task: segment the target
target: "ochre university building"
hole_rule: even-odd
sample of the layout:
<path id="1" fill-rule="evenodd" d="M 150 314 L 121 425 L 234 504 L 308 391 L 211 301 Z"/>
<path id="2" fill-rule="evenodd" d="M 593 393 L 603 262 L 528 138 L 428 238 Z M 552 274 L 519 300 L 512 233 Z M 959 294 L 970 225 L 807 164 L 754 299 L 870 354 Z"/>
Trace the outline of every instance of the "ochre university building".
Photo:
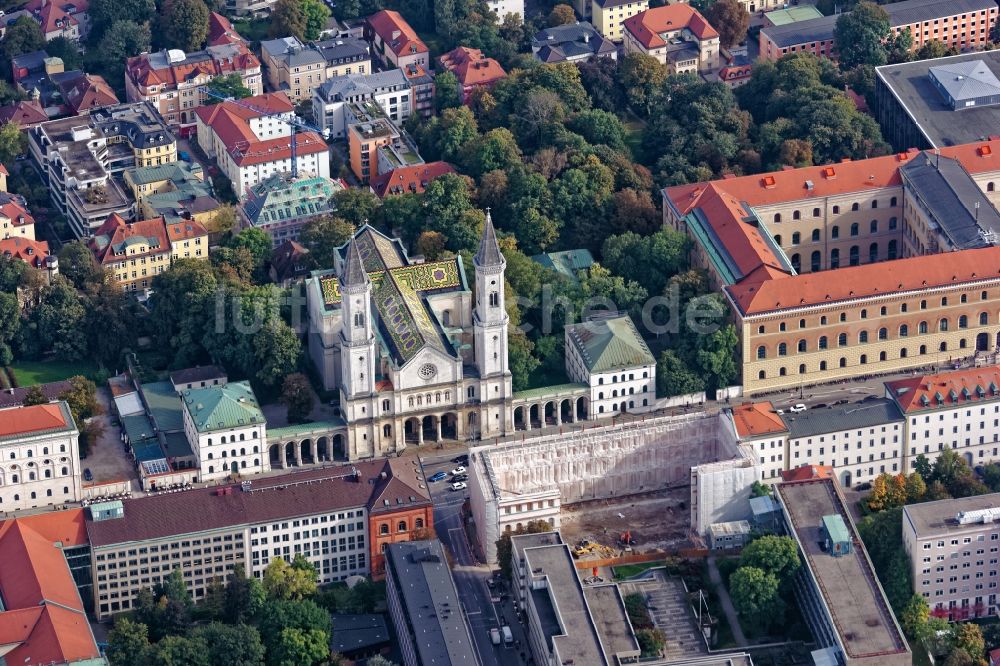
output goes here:
<path id="1" fill-rule="evenodd" d="M 740 337 L 740 354 L 745 395 L 787 389 L 862 375 L 943 363 L 980 352 L 994 352 L 1000 343 L 1000 214 L 996 208 L 1000 200 L 1000 139 L 927 151 L 910 151 L 889 156 L 670 187 L 663 191 L 664 224 L 686 232 L 694 241 L 692 263 L 706 270 L 713 285 L 723 292 L 730 303 Z"/>

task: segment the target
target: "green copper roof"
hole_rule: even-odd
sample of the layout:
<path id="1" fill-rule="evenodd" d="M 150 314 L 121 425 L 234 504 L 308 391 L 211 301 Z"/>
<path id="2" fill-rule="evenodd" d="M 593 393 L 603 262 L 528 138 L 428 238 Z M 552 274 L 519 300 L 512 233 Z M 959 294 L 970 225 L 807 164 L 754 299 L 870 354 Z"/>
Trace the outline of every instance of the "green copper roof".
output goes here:
<path id="1" fill-rule="evenodd" d="M 173 163 L 143 167 L 138 167 L 127 170 L 128 177 L 134 184 L 149 184 L 168 180 L 176 182 L 199 179 L 195 174 L 200 174 L 202 170 L 200 164 L 190 164 L 186 162 L 181 161 Z"/>
<path id="2" fill-rule="evenodd" d="M 593 373 L 603 372 L 618 369 L 655 364 L 655 359 L 642 339 L 629 316 L 623 315 L 614 318 L 593 320 L 569 327 L 569 339 L 575 345 L 589 370 Z"/>
<path id="3" fill-rule="evenodd" d="M 161 431 L 166 432 L 183 430 L 183 418 L 181 401 L 172 384 L 168 381 L 141 384 L 142 395 L 157 428 Z"/>
<path id="4" fill-rule="evenodd" d="M 230 383 L 224 386 L 214 386 L 183 391 L 182 396 L 185 407 L 190 414 L 196 428 L 201 433 L 265 423 L 265 419 L 253 391 L 247 381 Z"/>
<path id="5" fill-rule="evenodd" d="M 577 282 L 577 272 L 590 268 L 594 262 L 592 254 L 586 249 L 575 249 L 557 252 L 544 253 L 532 256 L 532 260 Z"/>

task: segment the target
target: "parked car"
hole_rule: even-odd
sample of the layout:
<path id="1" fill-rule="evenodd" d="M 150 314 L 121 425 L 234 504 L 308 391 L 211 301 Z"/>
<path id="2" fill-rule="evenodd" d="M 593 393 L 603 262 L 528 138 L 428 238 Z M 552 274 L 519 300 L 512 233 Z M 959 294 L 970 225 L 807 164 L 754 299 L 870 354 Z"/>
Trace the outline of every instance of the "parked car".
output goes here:
<path id="1" fill-rule="evenodd" d="M 464 454 L 453 458 L 451 462 L 464 465 L 468 463 L 468 454 Z"/>
<path id="2" fill-rule="evenodd" d="M 501 641 L 501 636 L 500 631 L 497 627 L 490 628 L 490 633 L 491 641 L 493 645 L 500 645 Z"/>
<path id="3" fill-rule="evenodd" d="M 451 485 L 451 491 L 459 491 L 463 490 L 467 488 L 467 482 L 453 482 Z"/>
<path id="4" fill-rule="evenodd" d="M 458 475 L 463 473 L 466 472 L 466 468 L 463 465 L 459 465 L 450 472 L 451 475 Z"/>
<path id="5" fill-rule="evenodd" d="M 453 483 L 454 482 L 460 482 L 467 481 L 468 479 L 468 475 L 466 474 L 461 474 L 452 478 Z"/>
<path id="6" fill-rule="evenodd" d="M 800 403 L 789 407 L 789 411 L 793 413 L 798 413 L 806 411 L 807 409 L 806 405 Z"/>
<path id="7" fill-rule="evenodd" d="M 93 475 L 90 469 L 89 468 L 85 468 L 83 473 L 83 477 L 85 481 L 89 481 L 87 482 L 93 481 Z"/>
<path id="8" fill-rule="evenodd" d="M 440 471 L 430 476 L 428 480 L 431 482 L 435 482 L 440 481 L 444 479 L 448 476 L 446 472 Z"/>

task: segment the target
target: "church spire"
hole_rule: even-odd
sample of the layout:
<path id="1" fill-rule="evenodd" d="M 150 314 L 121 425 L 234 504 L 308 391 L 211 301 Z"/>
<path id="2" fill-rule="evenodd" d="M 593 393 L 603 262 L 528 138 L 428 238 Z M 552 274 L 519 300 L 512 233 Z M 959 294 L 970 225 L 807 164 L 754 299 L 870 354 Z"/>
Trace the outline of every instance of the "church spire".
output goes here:
<path id="1" fill-rule="evenodd" d="M 352 238 L 348 246 L 344 265 L 340 281 L 342 287 L 359 286 L 367 286 L 370 280 L 364 268 L 363 262 L 357 244 L 356 239 Z"/>
<path id="2" fill-rule="evenodd" d="M 483 233 L 478 251 L 474 257 L 475 263 L 480 266 L 496 266 L 504 264 L 505 260 L 501 252 L 497 241 L 496 234 L 491 218 L 490 209 L 487 207 Z"/>

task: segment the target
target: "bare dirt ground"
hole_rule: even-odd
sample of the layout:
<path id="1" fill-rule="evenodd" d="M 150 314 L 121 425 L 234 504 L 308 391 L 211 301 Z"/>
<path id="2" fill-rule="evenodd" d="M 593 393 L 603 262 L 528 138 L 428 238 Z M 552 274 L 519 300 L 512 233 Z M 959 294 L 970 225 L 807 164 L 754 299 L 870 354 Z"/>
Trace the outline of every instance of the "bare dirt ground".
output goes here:
<path id="1" fill-rule="evenodd" d="M 97 390 L 97 397 L 104 410 L 104 414 L 94 417 L 102 423 L 103 431 L 97 443 L 93 445 L 87 457 L 80 461 L 81 469 L 90 469 L 94 477 L 92 482 L 84 481 L 84 485 L 107 483 L 114 481 L 130 480 L 133 492 L 139 491 L 138 476 L 130 457 L 125 451 L 120 439 L 121 427 L 112 424 L 109 415 L 112 409 L 110 392 L 102 387 Z"/>
<path id="2" fill-rule="evenodd" d="M 688 538 L 690 527 L 689 509 L 690 491 L 689 485 L 666 490 L 612 499 L 586 502 L 562 506 L 560 531 L 565 542 L 572 544 L 586 538 L 614 548 L 619 535 L 629 529 L 635 542 L 634 553 L 652 550 L 668 550 L 692 545 Z"/>

